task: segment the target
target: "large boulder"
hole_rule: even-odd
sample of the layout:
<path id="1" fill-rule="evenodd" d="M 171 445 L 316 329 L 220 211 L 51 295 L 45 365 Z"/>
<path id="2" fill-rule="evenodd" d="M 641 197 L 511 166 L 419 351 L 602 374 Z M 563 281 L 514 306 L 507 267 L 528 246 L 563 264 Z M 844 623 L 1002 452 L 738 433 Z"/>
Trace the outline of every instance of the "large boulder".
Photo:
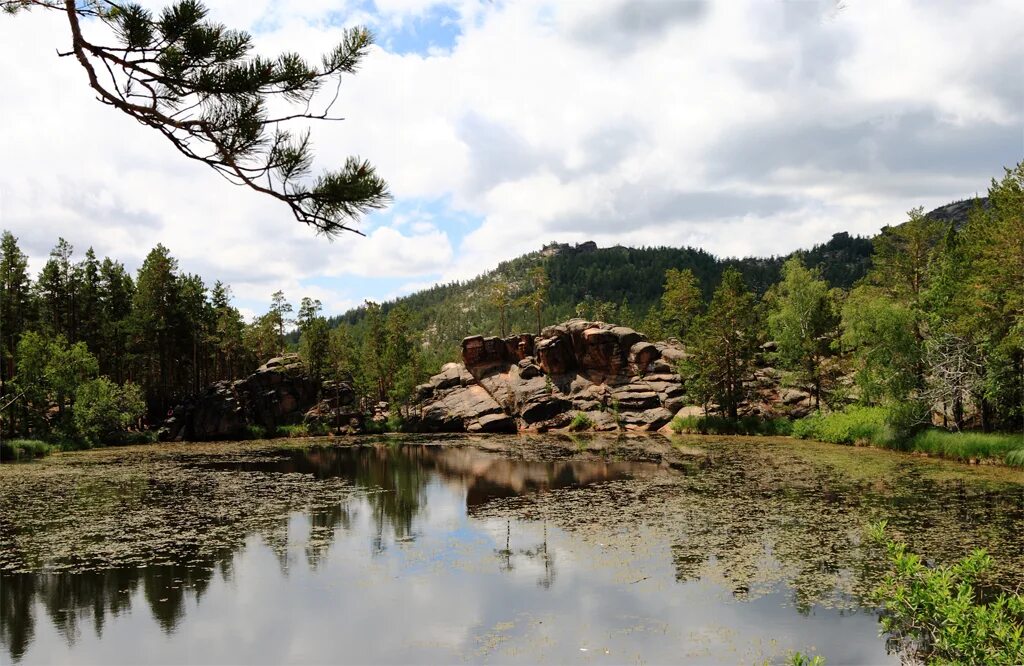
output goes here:
<path id="1" fill-rule="evenodd" d="M 463 340 L 462 347 L 462 356 L 465 367 L 470 374 L 477 379 L 495 369 L 507 365 L 510 360 L 509 351 L 504 339 L 494 337 L 472 336 Z"/>
<path id="2" fill-rule="evenodd" d="M 576 368 L 576 360 L 573 351 L 571 337 L 565 332 L 555 332 L 549 337 L 543 337 L 537 342 L 535 347 L 540 366 L 546 375 L 565 375 Z"/>
<path id="3" fill-rule="evenodd" d="M 308 376 L 297 354 L 287 354 L 268 361 L 243 380 L 215 382 L 199 393 L 190 397 L 176 407 L 161 429 L 161 438 L 165 440 L 206 440 L 236 438 L 245 434 L 250 426 L 259 426 L 269 431 L 278 426 L 301 421 L 308 410 L 316 404 L 320 388 L 319 384 Z"/>

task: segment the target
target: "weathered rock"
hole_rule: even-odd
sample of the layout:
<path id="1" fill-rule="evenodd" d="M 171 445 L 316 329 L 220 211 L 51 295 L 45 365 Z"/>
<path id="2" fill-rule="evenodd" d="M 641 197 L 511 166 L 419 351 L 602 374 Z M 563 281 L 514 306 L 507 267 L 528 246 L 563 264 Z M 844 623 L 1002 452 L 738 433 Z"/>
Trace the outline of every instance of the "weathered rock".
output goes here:
<path id="1" fill-rule="evenodd" d="M 495 337 L 472 336 L 463 340 L 462 351 L 465 367 L 473 377 L 477 378 L 497 368 L 507 365 L 510 360 L 507 347 L 503 339 Z"/>
<path id="2" fill-rule="evenodd" d="M 530 334 L 519 334 L 505 338 L 507 352 L 510 359 L 523 360 L 534 355 L 534 336 Z"/>
<path id="3" fill-rule="evenodd" d="M 641 341 L 645 341 L 647 337 L 631 328 L 622 326 L 614 326 L 609 330 L 619 338 L 619 343 L 623 349 L 629 349 Z"/>
<path id="4" fill-rule="evenodd" d="M 672 414 L 686 403 L 682 377 L 674 373 L 675 363 L 686 355 L 679 343 L 649 343 L 642 334 L 628 327 L 573 318 L 563 324 L 545 328 L 539 336 L 519 335 L 501 339 L 472 336 L 463 341 L 463 365 L 444 367 L 441 372 L 416 389 L 416 403 L 411 409 L 410 422 L 420 430 L 467 430 L 473 432 L 513 429 L 516 423 L 520 429 L 540 430 L 567 427 L 576 411 L 592 415 L 593 429 L 659 429 L 672 418 Z"/>
<path id="5" fill-rule="evenodd" d="M 567 333 L 557 333 L 549 337 L 545 337 L 538 341 L 535 347 L 540 366 L 547 375 L 564 375 L 575 369 L 576 361 L 573 351 L 571 339 Z"/>
<path id="6" fill-rule="evenodd" d="M 646 341 L 636 341 L 630 348 L 629 359 L 633 369 L 637 374 L 642 375 L 653 370 L 652 366 L 654 362 L 661 358 L 661 351 L 653 344 Z"/>
<path id="7" fill-rule="evenodd" d="M 290 354 L 269 360 L 244 380 L 216 382 L 173 409 L 171 416 L 162 426 L 162 438 L 168 440 L 205 440 L 232 438 L 244 435 L 250 426 L 259 426 L 271 430 L 279 425 L 298 422 L 316 402 L 320 386 L 308 376 L 298 355 Z"/>

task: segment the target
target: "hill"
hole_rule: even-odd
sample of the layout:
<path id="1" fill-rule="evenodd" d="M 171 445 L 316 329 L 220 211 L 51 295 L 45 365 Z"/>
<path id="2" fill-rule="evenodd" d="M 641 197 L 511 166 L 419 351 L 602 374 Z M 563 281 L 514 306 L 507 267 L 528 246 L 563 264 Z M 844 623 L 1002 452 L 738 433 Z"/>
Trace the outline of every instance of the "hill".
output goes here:
<path id="1" fill-rule="evenodd" d="M 578 315 L 598 319 L 607 319 L 642 328 L 643 319 L 662 294 L 665 272 L 671 268 L 693 270 L 708 298 L 726 268 L 734 265 L 742 274 L 748 286 L 760 295 L 780 279 L 781 266 L 790 256 L 801 253 L 807 266 L 817 268 L 832 286 L 848 289 L 868 272 L 873 248 L 872 239 L 841 232 L 822 244 L 784 256 L 733 258 L 719 258 L 699 248 L 647 247 L 636 248 L 619 246 L 600 248 L 593 241 L 577 244 L 550 243 L 536 251 L 502 263 L 492 270 L 469 280 L 442 284 L 381 304 L 384 313 L 402 305 L 410 311 L 414 330 L 424 331 L 424 346 L 431 361 L 438 363 L 457 358 L 460 340 L 470 334 L 499 335 L 498 309 L 489 303 L 489 295 L 496 282 L 509 283 L 513 299 L 529 290 L 529 270 L 543 263 L 550 281 L 548 297 L 543 313 L 544 321 L 560 321 Z M 927 215 L 962 226 L 974 201 L 959 201 L 935 209 Z M 508 309 L 509 331 L 528 331 L 536 328 L 532 314 L 523 306 Z M 332 328 L 344 324 L 359 328 L 366 311 L 361 306 L 329 320 Z"/>

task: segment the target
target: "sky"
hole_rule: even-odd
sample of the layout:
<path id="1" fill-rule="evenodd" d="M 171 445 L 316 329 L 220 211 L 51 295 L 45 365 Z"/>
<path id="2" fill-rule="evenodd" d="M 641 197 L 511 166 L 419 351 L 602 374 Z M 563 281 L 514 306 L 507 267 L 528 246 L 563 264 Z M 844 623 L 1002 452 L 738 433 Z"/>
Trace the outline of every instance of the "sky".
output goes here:
<path id="1" fill-rule="evenodd" d="M 336 110 L 346 120 L 311 124 L 317 168 L 335 168 L 350 154 L 368 159 L 389 182 L 395 202 L 357 223 L 365 238 L 350 233 L 330 241 L 295 221 L 287 207 L 269 197 L 229 184 L 206 166 L 185 159 L 162 136 L 94 100 L 80 65 L 55 53 L 69 47 L 68 25 L 59 13 L 38 10 L 0 18 L 0 225 L 14 233 L 37 272 L 59 236 L 69 240 L 79 258 L 89 246 L 135 270 L 156 242 L 168 247 L 183 271 L 230 283 L 237 305 L 249 316 L 265 311 L 278 288 L 296 305 L 302 295 L 320 299 L 327 314 L 340 313 L 366 299 L 385 300 L 440 282 L 469 278 L 551 241 L 640 246 L 697 246 L 722 256 L 776 255 L 825 241 L 838 231 L 867 235 L 905 218 L 906 212 L 984 193 L 991 178 L 1024 159 L 1024 1 L 925 1 L 617 0 L 208 0 L 212 19 L 252 33 L 257 52 L 274 55 L 288 49 L 315 59 L 335 45 L 345 26 L 366 25 L 377 39 L 357 74 L 343 79 Z"/>

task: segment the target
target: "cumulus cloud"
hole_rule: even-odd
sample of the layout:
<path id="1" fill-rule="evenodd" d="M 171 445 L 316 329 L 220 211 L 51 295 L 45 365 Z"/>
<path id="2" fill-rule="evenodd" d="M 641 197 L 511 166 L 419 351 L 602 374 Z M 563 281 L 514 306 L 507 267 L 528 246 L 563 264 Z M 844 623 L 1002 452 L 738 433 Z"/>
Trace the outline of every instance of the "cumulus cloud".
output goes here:
<path id="1" fill-rule="evenodd" d="M 609 2 L 384 0 L 226 2 L 210 3 L 214 18 L 253 31 L 259 51 L 297 50 L 312 58 L 331 47 L 346 24 L 367 23 L 382 36 L 358 75 L 344 80 L 337 108 L 346 121 L 313 126 L 318 167 L 334 167 L 352 153 L 370 159 L 388 179 L 396 198 L 395 211 L 373 215 L 361 227 L 368 235 L 329 242 L 298 224 L 275 202 L 227 184 L 203 166 L 187 162 L 157 135 L 93 100 L 78 64 L 53 52 L 67 43 L 67 25 L 52 11 L 0 18 L 0 78 L 6 85 L 0 104 L 0 225 L 20 236 L 37 269 L 58 235 L 137 266 L 150 246 L 163 241 L 188 271 L 232 282 L 241 305 L 257 311 L 277 288 L 321 298 L 332 312 L 367 297 L 381 298 L 440 279 L 465 278 L 550 240 L 635 244 L 691 244 L 729 255 L 781 253 L 822 240 L 839 230 L 870 234 L 916 205 L 934 206 L 984 190 L 989 178 L 1024 157 L 1024 5 L 1006 0 L 949 4 L 938 12 L 930 3 L 738 2 Z M 424 48 L 391 52 L 385 47 L 413 21 Z M 428 45 L 455 20 L 459 33 L 444 50 Z M 313 285 L 324 278 L 344 278 L 344 291 Z M 419 210 L 421 203 L 439 201 L 442 209 Z"/>

